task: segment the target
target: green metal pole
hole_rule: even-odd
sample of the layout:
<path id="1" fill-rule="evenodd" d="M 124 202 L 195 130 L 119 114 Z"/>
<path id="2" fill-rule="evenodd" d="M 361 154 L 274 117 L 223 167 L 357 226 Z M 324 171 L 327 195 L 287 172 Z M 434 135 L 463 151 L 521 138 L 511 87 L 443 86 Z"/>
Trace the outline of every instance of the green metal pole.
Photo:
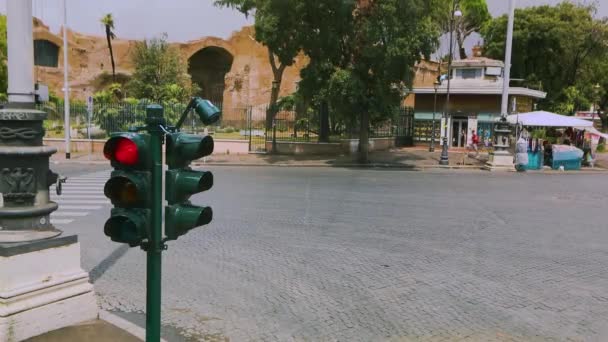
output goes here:
<path id="1" fill-rule="evenodd" d="M 146 306 L 146 342 L 160 342 L 161 313 L 161 266 L 162 236 L 162 150 L 163 132 L 160 125 L 164 124 L 163 109 L 160 105 L 151 105 L 147 107 L 147 129 L 150 135 L 150 140 L 152 167 L 151 181 L 152 187 L 151 224 L 150 240 L 147 249 L 147 283 Z"/>

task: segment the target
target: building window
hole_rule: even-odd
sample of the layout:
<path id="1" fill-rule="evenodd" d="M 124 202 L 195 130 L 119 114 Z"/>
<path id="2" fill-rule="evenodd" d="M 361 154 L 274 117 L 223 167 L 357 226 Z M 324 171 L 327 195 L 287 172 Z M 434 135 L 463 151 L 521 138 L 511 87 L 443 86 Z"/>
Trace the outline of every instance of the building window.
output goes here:
<path id="1" fill-rule="evenodd" d="M 34 61 L 36 66 L 54 67 L 58 67 L 58 63 L 59 47 L 55 44 L 47 40 L 34 40 Z"/>
<path id="2" fill-rule="evenodd" d="M 482 76 L 482 70 L 478 68 L 474 68 L 476 69 L 456 69 L 456 77 L 462 79 L 472 79 L 481 78 Z"/>
<path id="3" fill-rule="evenodd" d="M 414 127 L 414 141 L 419 142 L 427 142 L 431 140 L 432 130 L 433 124 L 432 120 L 416 119 Z M 435 123 L 435 142 L 439 142 L 441 134 L 441 123 L 440 116 L 438 113 Z"/>

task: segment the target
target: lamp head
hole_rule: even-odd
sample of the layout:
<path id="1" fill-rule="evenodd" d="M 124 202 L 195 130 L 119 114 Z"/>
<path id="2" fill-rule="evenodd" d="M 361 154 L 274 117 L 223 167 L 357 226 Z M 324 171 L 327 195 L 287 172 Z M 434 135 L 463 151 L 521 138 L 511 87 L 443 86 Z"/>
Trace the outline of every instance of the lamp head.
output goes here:
<path id="1" fill-rule="evenodd" d="M 202 99 L 198 97 L 193 99 L 193 108 L 198 115 L 201 121 L 206 125 L 210 125 L 218 121 L 221 115 L 221 110 L 214 105 L 208 100 Z"/>
<path id="2" fill-rule="evenodd" d="M 463 15 L 463 14 L 459 7 L 457 7 L 454 13 L 454 17 L 462 17 Z"/>

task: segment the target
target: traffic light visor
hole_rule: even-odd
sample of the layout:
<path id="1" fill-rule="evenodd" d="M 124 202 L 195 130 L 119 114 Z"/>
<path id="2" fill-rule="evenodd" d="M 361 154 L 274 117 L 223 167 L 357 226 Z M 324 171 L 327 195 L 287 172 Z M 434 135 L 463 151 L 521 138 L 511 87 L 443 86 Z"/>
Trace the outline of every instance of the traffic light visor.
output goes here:
<path id="1" fill-rule="evenodd" d="M 121 215 L 122 216 L 114 216 L 107 220 L 104 226 L 104 232 L 106 236 L 110 237 L 113 241 L 118 242 L 133 244 L 140 240 L 140 235 L 139 237 L 137 224 L 129 218 Z"/>

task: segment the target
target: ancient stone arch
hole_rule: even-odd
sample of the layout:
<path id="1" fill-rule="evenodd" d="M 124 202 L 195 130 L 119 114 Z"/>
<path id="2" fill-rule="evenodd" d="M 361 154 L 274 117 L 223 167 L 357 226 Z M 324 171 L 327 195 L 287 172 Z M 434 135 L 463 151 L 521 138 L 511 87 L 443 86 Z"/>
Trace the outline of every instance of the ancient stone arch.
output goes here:
<path id="1" fill-rule="evenodd" d="M 200 89 L 199 95 L 204 98 L 208 99 L 217 105 L 221 107 L 223 103 L 223 99 L 225 88 L 225 78 L 232 68 L 234 57 L 232 53 L 223 47 L 215 46 L 207 46 L 190 55 L 188 61 L 188 72 L 191 76 L 192 80 Z"/>

